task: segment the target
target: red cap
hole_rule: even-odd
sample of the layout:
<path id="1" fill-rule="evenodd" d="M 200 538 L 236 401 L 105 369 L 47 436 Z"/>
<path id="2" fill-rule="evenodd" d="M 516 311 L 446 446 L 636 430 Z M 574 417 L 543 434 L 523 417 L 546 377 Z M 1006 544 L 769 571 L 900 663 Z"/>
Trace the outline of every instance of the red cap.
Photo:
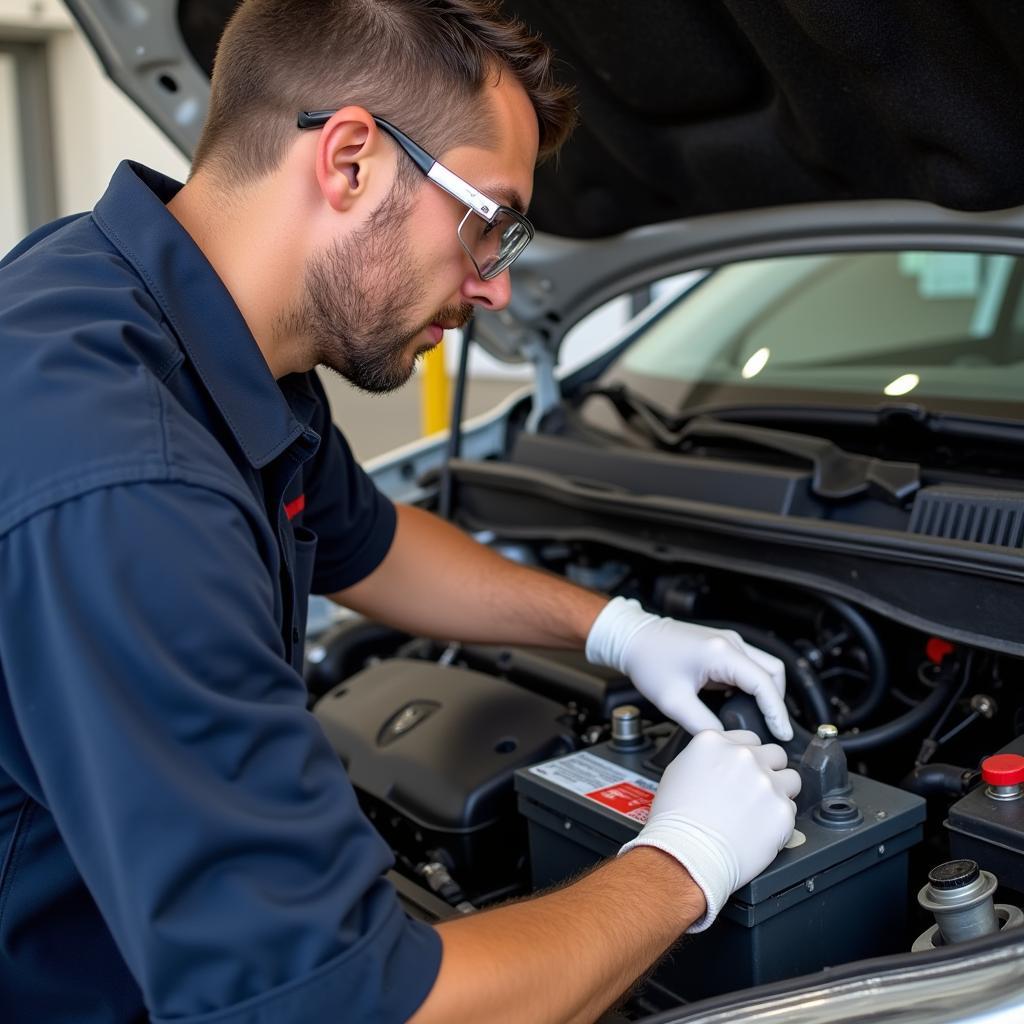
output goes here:
<path id="1" fill-rule="evenodd" d="M 990 785 L 997 786 L 1010 786 L 1024 783 L 1024 756 L 1013 754 L 997 754 L 984 759 L 981 764 L 983 780 Z"/>
<path id="2" fill-rule="evenodd" d="M 933 663 L 937 665 L 941 664 L 949 654 L 955 650 L 955 646 L 948 641 L 937 637 L 931 637 L 926 644 L 926 656 Z"/>

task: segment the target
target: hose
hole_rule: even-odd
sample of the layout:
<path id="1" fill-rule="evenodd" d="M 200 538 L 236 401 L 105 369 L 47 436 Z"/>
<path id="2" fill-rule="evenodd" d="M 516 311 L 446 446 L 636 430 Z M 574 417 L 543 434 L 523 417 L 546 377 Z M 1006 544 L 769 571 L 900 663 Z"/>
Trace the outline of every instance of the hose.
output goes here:
<path id="1" fill-rule="evenodd" d="M 819 598 L 844 621 L 856 635 L 867 657 L 868 667 L 867 673 L 870 685 L 867 693 L 857 707 L 841 717 L 838 725 L 847 728 L 860 724 L 871 716 L 882 704 L 888 692 L 888 663 L 876 631 L 859 610 L 842 598 L 820 593 Z"/>
<path id="2" fill-rule="evenodd" d="M 894 720 L 872 729 L 854 733 L 840 733 L 839 740 L 846 753 L 859 753 L 891 742 L 913 732 L 922 726 L 949 701 L 954 687 L 954 680 L 950 679 L 936 686 L 934 690 L 915 707 Z M 794 741 L 809 743 L 812 738 L 812 734 L 794 721 Z"/>
<path id="3" fill-rule="evenodd" d="M 930 763 L 916 766 L 900 783 L 900 787 L 924 797 L 958 797 L 964 794 L 978 775 L 976 771 L 959 766 L 942 763 Z"/>
<path id="4" fill-rule="evenodd" d="M 774 655 L 784 662 L 787 670 L 787 679 L 794 684 L 793 693 L 800 701 L 811 722 L 826 723 L 830 721 L 831 710 L 819 680 L 807 661 L 790 645 L 767 631 L 741 624 L 715 621 L 701 623 L 715 628 L 730 629 L 740 634 L 745 641 Z M 914 707 L 899 717 L 877 727 L 860 732 L 842 732 L 839 741 L 847 753 L 859 753 L 891 742 L 917 730 L 949 702 L 957 680 L 952 676 L 937 684 L 930 694 Z M 815 735 L 796 722 L 792 722 L 794 731 L 793 748 L 804 748 Z M 970 657 L 965 665 L 964 679 L 970 677 Z M 875 701 L 877 686 L 873 686 L 867 700 Z M 888 678 L 886 674 L 883 678 L 887 684 Z"/>

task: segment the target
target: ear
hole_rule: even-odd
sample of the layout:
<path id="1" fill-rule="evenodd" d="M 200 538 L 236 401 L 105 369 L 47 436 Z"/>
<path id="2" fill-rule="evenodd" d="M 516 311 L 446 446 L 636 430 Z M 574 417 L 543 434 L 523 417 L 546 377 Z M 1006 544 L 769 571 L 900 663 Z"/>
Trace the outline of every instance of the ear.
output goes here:
<path id="1" fill-rule="evenodd" d="M 351 106 L 338 110 L 321 130 L 316 153 L 316 174 L 321 193 L 330 207 L 339 212 L 347 211 L 367 190 L 367 184 L 372 172 L 378 172 L 384 150 L 380 132 L 368 111 L 361 107 Z"/>

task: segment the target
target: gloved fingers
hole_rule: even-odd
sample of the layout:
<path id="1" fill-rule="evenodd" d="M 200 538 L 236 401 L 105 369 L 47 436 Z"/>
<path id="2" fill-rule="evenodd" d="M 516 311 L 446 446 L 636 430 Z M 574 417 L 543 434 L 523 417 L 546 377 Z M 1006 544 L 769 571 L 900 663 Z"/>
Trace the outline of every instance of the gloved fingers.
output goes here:
<path id="1" fill-rule="evenodd" d="M 661 711 L 692 735 L 709 730 L 721 733 L 725 728 L 714 713 L 694 694 L 689 692 L 683 687 L 679 687 L 675 694 L 676 700 L 663 700 L 659 706 Z"/>
<path id="2" fill-rule="evenodd" d="M 780 852 L 786 847 L 794 833 L 796 822 L 796 804 L 792 800 L 788 801 L 791 811 L 791 815 L 785 826 L 779 835 L 778 844 L 778 848 Z"/>
<path id="3" fill-rule="evenodd" d="M 754 697 L 773 735 L 784 742 L 792 739 L 793 733 L 783 698 L 768 672 L 727 640 L 721 647 L 720 656 L 709 668 L 709 676 L 720 681 L 728 682 Z"/>
<path id="4" fill-rule="evenodd" d="M 766 744 L 753 748 L 753 755 L 762 768 L 776 772 L 786 768 L 788 763 L 788 758 L 784 749 L 776 744 Z"/>
<path id="5" fill-rule="evenodd" d="M 780 696 L 784 696 L 786 683 L 785 670 L 785 665 L 779 658 L 745 641 L 741 634 L 734 630 L 718 630 L 719 634 L 725 638 L 742 653 L 748 657 L 767 673 Z"/>
<path id="6" fill-rule="evenodd" d="M 799 794 L 802 782 L 799 772 L 790 768 L 786 768 L 772 773 L 771 780 L 776 791 L 792 800 Z"/>
<path id="7" fill-rule="evenodd" d="M 761 744 L 759 736 L 754 732 L 747 730 L 727 730 L 722 733 L 722 738 L 726 741 L 732 744 L 759 748 Z"/>
<path id="8" fill-rule="evenodd" d="M 769 729 L 775 738 L 783 742 L 788 742 L 793 739 L 793 730 L 785 704 L 774 690 L 772 699 L 758 695 L 754 696 L 764 716 Z"/>
<path id="9" fill-rule="evenodd" d="M 738 649 L 743 650 L 746 644 L 743 638 L 737 631 L 730 629 L 720 629 L 712 627 L 704 627 L 710 634 L 717 634 L 726 639 L 734 646 Z"/>
<path id="10" fill-rule="evenodd" d="M 743 649 L 748 656 L 767 672 L 780 696 L 784 696 L 786 686 L 785 665 L 780 659 L 744 641 Z"/>

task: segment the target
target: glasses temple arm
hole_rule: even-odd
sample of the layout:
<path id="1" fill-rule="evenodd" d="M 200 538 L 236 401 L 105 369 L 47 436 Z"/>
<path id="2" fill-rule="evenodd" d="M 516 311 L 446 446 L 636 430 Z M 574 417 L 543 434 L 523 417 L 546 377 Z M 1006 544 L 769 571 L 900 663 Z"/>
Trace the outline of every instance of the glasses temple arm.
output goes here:
<path id="1" fill-rule="evenodd" d="M 391 136 L 424 173 L 428 174 L 435 161 L 430 155 L 400 130 L 382 118 L 371 115 L 375 123 L 385 132 Z M 315 110 L 299 112 L 297 119 L 297 127 L 304 130 L 322 128 L 338 110 Z"/>

